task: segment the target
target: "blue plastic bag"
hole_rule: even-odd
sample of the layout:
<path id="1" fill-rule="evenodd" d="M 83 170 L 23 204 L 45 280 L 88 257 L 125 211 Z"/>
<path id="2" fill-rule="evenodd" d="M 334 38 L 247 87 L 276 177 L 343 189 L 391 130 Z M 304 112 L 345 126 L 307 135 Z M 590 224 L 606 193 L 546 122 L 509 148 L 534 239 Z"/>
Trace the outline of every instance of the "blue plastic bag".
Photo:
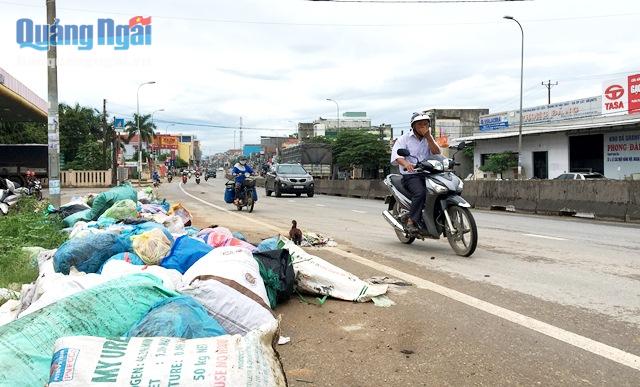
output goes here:
<path id="1" fill-rule="evenodd" d="M 123 252 L 125 253 L 120 253 L 113 256 L 108 259 L 100 268 L 97 273 L 101 273 L 105 265 L 110 261 L 115 260 L 119 260 L 127 262 L 133 265 L 145 265 L 141 258 L 136 254 L 132 252 Z"/>
<path id="2" fill-rule="evenodd" d="M 216 320 L 209 316 L 203 306 L 194 299 L 187 296 L 182 296 L 161 301 L 155 305 L 147 315 L 134 324 L 124 336 L 127 337 L 177 337 L 187 339 L 221 336 L 226 334 L 225 330 Z"/>
<path id="3" fill-rule="evenodd" d="M 168 255 L 160 262 L 160 266 L 170 269 L 174 269 L 184 274 L 196 261 L 214 249 L 199 239 L 196 239 L 185 235 L 176 239 Z"/>
<path id="4" fill-rule="evenodd" d="M 273 250 L 277 250 L 278 249 L 277 245 L 278 239 L 278 237 L 272 237 L 262 241 L 257 247 L 257 252 L 261 252 Z"/>
<path id="5" fill-rule="evenodd" d="M 161 224 L 149 221 L 149 222 L 142 223 L 134 225 L 131 230 L 127 230 L 123 231 L 121 235 L 129 237 L 142 234 L 143 233 L 151 230 L 158 227 L 173 244 L 174 238 L 170 231 L 165 227 Z"/>
<path id="6" fill-rule="evenodd" d="M 90 234 L 83 238 L 76 238 L 69 240 L 60 246 L 54 256 L 54 267 L 55 271 L 68 275 L 71 267 L 74 266 L 80 271 L 87 273 L 96 273 L 109 258 L 120 253 L 131 251 L 132 245 L 128 238 L 109 233 L 100 233 L 98 234 Z"/>

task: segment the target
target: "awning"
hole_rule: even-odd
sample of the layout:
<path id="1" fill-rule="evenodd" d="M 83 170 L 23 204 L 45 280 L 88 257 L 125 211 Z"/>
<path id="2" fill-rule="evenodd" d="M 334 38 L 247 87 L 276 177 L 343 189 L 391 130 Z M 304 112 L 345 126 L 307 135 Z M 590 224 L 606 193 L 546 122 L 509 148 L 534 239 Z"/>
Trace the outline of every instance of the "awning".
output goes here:
<path id="1" fill-rule="evenodd" d="M 632 125 L 640 125 L 640 113 L 630 115 L 613 116 L 605 117 L 595 117 L 587 119 L 574 120 L 563 122 L 557 122 L 534 125 L 523 126 L 522 136 L 538 134 L 563 132 L 579 130 L 608 129 L 620 129 L 620 127 Z M 478 133 L 471 136 L 462 137 L 453 139 L 453 142 L 485 140 L 513 137 L 518 136 L 519 132 L 517 127 L 511 128 L 507 131 L 483 132 Z"/>

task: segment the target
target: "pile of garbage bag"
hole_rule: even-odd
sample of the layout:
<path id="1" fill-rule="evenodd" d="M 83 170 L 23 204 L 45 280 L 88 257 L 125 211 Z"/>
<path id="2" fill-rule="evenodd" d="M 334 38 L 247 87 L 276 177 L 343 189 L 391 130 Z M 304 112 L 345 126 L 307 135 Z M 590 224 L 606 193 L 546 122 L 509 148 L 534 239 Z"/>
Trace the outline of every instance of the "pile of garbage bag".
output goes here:
<path id="1" fill-rule="evenodd" d="M 28 189 L 21 187 L 17 187 L 15 183 L 8 179 L 0 178 L 0 216 L 5 216 L 8 212 L 10 207 L 16 204 L 21 197 L 28 194 Z"/>
<path id="2" fill-rule="evenodd" d="M 23 285 L 20 295 L 3 291 L 1 295 L 12 299 L 0 306 L 0 385 L 83 386 L 101 382 L 123 385 L 158 383 L 167 384 L 175 374 L 172 364 L 183 364 L 181 374 L 189 375 L 190 385 L 215 385 L 221 373 L 225 375 L 226 385 L 264 386 L 286 386 L 286 378 L 275 347 L 279 337 L 279 319 L 273 311 L 297 292 L 328 296 L 350 301 L 365 302 L 386 292 L 386 285 L 371 285 L 318 257 L 309 254 L 284 237 L 276 236 L 253 246 L 241 233 L 217 226 L 200 229 L 192 225 L 192 215 L 183 205 L 159 199 L 147 190 L 136 192 L 128 183 L 102 193 L 74 199 L 59 208 L 50 208 L 49 212 L 63 217 L 70 238 L 55 250 L 33 249 L 39 275 L 35 283 Z M 226 354 L 222 360 L 219 350 Z"/>

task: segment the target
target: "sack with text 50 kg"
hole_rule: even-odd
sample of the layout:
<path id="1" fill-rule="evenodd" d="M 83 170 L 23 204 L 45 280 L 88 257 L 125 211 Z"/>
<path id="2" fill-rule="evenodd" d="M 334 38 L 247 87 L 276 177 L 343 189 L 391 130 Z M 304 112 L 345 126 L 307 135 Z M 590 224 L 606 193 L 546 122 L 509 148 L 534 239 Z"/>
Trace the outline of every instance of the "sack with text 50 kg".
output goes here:
<path id="1" fill-rule="evenodd" d="M 49 387 L 112 386 L 217 386 L 276 387 L 288 385 L 278 356 L 273 347 L 273 341 L 277 331 L 277 322 L 250 332 L 244 337 L 237 335 L 227 335 L 210 338 L 187 339 L 163 337 L 108 338 L 84 336 L 66 337 L 59 339 L 56 343 L 52 360 L 49 383 Z"/>

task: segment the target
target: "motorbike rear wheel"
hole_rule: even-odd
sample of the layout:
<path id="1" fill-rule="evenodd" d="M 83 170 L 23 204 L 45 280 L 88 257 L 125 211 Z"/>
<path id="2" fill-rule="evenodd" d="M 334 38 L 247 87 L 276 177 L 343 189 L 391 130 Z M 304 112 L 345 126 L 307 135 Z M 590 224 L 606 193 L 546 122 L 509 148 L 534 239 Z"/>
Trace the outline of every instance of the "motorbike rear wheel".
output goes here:
<path id="1" fill-rule="evenodd" d="M 473 254 L 477 246 L 478 235 L 475 221 L 469 209 L 456 206 L 452 206 L 447 209 L 454 231 L 450 230 L 448 224 L 445 224 L 445 233 L 450 245 L 457 255 L 467 257 Z"/>
<path id="2" fill-rule="evenodd" d="M 40 190 L 36 190 L 35 192 L 35 196 L 38 201 L 41 201 L 43 199 L 42 192 Z"/>
<path id="3" fill-rule="evenodd" d="M 410 244 L 414 242 L 416 238 L 412 236 L 406 236 L 406 234 L 405 233 L 398 230 L 394 228 L 394 230 L 399 241 L 404 244 Z M 393 209 L 393 215 L 397 217 L 399 216 L 401 207 L 399 203 L 397 202 L 396 202 Z"/>

